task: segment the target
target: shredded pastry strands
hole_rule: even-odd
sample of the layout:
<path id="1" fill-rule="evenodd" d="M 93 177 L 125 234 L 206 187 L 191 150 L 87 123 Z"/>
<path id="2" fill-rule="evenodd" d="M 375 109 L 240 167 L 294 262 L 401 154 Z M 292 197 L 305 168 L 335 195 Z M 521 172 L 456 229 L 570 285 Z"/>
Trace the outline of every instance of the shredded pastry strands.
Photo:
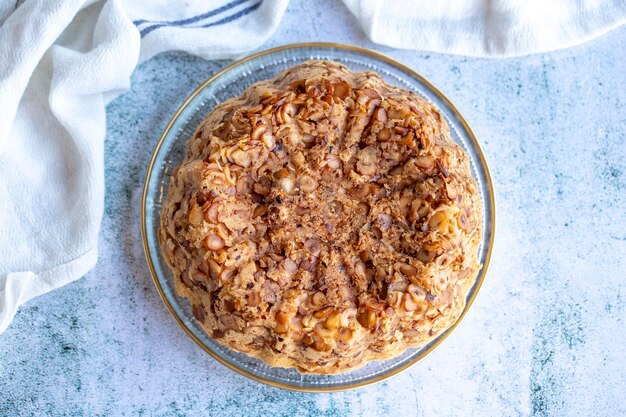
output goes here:
<path id="1" fill-rule="evenodd" d="M 175 290 L 193 303 L 193 314 L 207 333 L 224 345 L 261 359 L 271 366 L 292 367 L 303 373 L 338 373 L 354 369 L 372 360 L 387 359 L 432 340 L 458 320 L 480 267 L 476 258 L 481 239 L 481 203 L 466 153 L 451 140 L 447 124 L 436 108 L 414 93 L 389 85 L 373 72 L 354 72 L 335 62 L 310 61 L 285 71 L 274 79 L 255 84 L 238 97 L 219 104 L 198 127 L 188 144 L 185 159 L 173 174 L 162 216 L 159 238 L 164 257 L 175 275 Z"/>

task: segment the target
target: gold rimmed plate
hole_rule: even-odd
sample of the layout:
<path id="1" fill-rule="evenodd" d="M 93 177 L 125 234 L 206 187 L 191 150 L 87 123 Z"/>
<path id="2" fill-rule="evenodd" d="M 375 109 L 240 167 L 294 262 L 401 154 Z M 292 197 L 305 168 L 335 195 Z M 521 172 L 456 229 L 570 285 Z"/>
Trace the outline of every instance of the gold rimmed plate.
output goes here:
<path id="1" fill-rule="evenodd" d="M 468 311 L 484 279 L 489 262 L 494 239 L 495 209 L 493 187 L 485 159 L 478 142 L 465 120 L 448 99 L 426 79 L 411 69 L 379 53 L 352 46 L 324 43 L 307 43 L 282 46 L 254 54 L 228 66 L 201 84 L 183 103 L 170 120 L 156 146 L 147 170 L 142 200 L 142 237 L 147 261 L 156 289 L 176 321 L 195 342 L 218 361 L 235 371 L 260 382 L 287 389 L 309 392 L 327 392 L 351 389 L 379 382 L 399 373 L 417 362 L 439 345 L 455 328 Z M 483 265 L 467 297 L 466 306 L 457 322 L 435 339 L 419 348 L 408 349 L 397 357 L 383 361 L 374 361 L 354 371 L 332 375 L 301 374 L 293 369 L 271 367 L 259 360 L 221 345 L 203 331 L 193 316 L 189 302 L 175 293 L 174 278 L 161 255 L 158 243 L 158 231 L 162 206 L 166 196 L 172 171 L 183 159 L 186 141 L 190 138 L 198 125 L 218 103 L 238 95 L 255 82 L 272 78 L 291 66 L 311 59 L 322 59 L 340 62 L 354 71 L 374 70 L 388 82 L 416 92 L 435 105 L 448 122 L 452 139 L 464 148 L 471 161 L 472 172 L 478 184 L 483 207 L 483 238 L 478 258 Z"/>

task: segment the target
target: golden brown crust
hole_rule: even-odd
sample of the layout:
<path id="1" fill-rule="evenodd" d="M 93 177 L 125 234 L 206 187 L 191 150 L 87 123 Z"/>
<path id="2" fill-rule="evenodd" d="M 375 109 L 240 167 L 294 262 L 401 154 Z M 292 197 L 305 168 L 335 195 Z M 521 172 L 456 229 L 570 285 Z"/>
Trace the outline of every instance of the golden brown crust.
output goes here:
<path id="1" fill-rule="evenodd" d="M 353 369 L 373 359 L 385 359 L 430 341 L 458 320 L 478 270 L 477 253 L 481 238 L 481 203 L 466 153 L 450 139 L 447 123 L 430 103 L 413 93 L 387 84 L 374 72 L 355 73 L 334 62 L 312 61 L 293 67 L 272 80 L 256 83 L 240 96 L 220 104 L 200 125 L 187 145 L 185 160 L 173 175 L 162 214 L 160 240 L 164 256 L 176 277 L 176 291 L 192 301 L 194 314 L 205 330 L 221 343 L 258 358 L 273 366 L 294 367 L 301 372 L 336 373 Z"/>

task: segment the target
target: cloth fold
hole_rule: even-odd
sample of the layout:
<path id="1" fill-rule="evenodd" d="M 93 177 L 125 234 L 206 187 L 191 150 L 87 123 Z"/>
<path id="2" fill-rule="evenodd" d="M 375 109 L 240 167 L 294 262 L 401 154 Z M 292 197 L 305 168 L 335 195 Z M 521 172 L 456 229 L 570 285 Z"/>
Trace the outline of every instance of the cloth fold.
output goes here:
<path id="1" fill-rule="evenodd" d="M 164 51 L 181 50 L 208 59 L 236 58 L 261 46 L 274 32 L 286 9 L 288 0 L 155 0 L 148 2 L 125 0 L 23 0 L 0 0 L 0 333 L 6 329 L 21 304 L 83 276 L 97 262 L 97 242 L 104 201 L 104 163 L 105 105 L 129 87 L 130 77 L 137 63 Z M 343 0 L 374 42 L 396 47 L 473 55 L 517 55 L 568 46 L 598 35 L 624 22 L 626 15 L 626 2 L 617 0 L 567 1 L 457 0 L 439 3 L 422 0 Z"/>
<path id="2" fill-rule="evenodd" d="M 435 2 L 427 0 L 342 0 L 360 22 L 363 29 L 373 42 L 395 48 L 420 50 L 474 56 L 509 57 L 549 51 L 576 45 L 592 39 L 626 22 L 626 1 L 622 0 L 522 0 L 451 0 L 443 2 Z"/>

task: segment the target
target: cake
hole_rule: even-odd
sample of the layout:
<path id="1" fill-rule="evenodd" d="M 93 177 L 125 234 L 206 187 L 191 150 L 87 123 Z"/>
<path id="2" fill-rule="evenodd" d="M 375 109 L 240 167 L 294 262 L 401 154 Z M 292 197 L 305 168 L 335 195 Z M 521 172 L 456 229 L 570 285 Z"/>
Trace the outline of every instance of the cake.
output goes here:
<path id="1" fill-rule="evenodd" d="M 176 292 L 190 301 L 195 319 L 210 336 L 223 345 L 260 359 L 271 366 L 294 368 L 303 373 L 331 374 L 349 371 L 374 360 L 384 360 L 431 341 L 455 323 L 462 312 L 480 267 L 477 256 L 481 240 L 482 208 L 476 183 L 471 174 L 468 155 L 451 138 L 446 121 L 434 106 L 413 92 L 389 84 L 374 72 L 354 72 L 337 62 L 309 61 L 290 68 L 273 79 L 255 83 L 239 96 L 220 103 L 199 125 L 187 144 L 184 160 L 173 172 L 162 212 L 159 239 L 163 255 L 173 274 Z"/>

